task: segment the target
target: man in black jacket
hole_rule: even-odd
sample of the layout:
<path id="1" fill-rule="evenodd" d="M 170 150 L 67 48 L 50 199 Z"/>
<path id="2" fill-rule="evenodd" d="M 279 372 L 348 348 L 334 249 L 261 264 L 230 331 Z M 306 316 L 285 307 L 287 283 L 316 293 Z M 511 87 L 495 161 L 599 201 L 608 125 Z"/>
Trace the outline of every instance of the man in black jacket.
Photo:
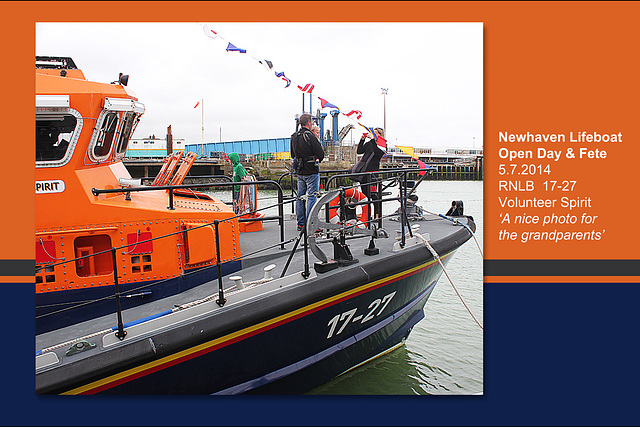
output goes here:
<path id="1" fill-rule="evenodd" d="M 317 138 L 311 131 L 313 123 L 310 114 L 302 114 L 299 119 L 300 129 L 291 136 L 290 153 L 293 160 L 293 166 L 297 175 L 298 186 L 297 195 L 299 197 L 309 194 L 307 205 L 306 213 L 308 217 L 311 210 L 317 199 L 316 195 L 319 190 L 319 164 L 324 158 L 325 153 L 320 142 Z M 298 199 L 296 203 L 296 212 L 298 231 L 305 225 L 302 200 Z"/>

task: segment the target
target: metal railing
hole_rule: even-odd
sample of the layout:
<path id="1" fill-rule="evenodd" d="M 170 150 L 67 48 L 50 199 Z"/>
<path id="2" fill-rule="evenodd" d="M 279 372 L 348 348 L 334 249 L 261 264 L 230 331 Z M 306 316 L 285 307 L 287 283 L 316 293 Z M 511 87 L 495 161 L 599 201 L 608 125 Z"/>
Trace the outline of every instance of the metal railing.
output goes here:
<path id="1" fill-rule="evenodd" d="M 116 300 L 117 328 L 116 336 L 120 339 L 124 339 L 126 332 L 123 328 L 121 301 L 122 295 L 118 279 L 118 268 L 116 258 L 116 251 L 180 234 L 185 234 L 196 229 L 213 225 L 215 235 L 216 255 L 216 264 L 205 268 L 217 268 L 218 276 L 218 287 L 219 297 L 216 302 L 222 306 L 225 302 L 222 279 L 222 265 L 219 240 L 220 236 L 219 231 L 220 224 L 236 219 L 240 222 L 249 221 L 256 221 L 279 220 L 280 241 L 275 245 L 285 250 L 285 244 L 289 243 L 284 240 L 283 190 L 275 181 L 251 181 L 249 182 L 232 182 L 166 186 L 149 186 L 114 189 L 92 189 L 92 193 L 96 196 L 103 194 L 122 193 L 126 195 L 126 200 L 130 200 L 130 193 L 149 191 L 167 190 L 169 194 L 167 210 L 175 210 L 173 196 L 174 190 L 185 189 L 223 187 L 263 184 L 276 187 L 278 194 L 278 203 L 255 211 L 270 209 L 274 207 L 278 207 L 278 215 L 246 218 L 247 212 L 243 212 L 223 219 L 216 219 L 211 223 L 207 223 L 190 228 L 184 228 L 176 232 L 144 240 L 136 240 L 136 242 L 116 247 L 67 260 L 53 263 L 49 262 L 43 263 L 36 266 L 36 273 L 45 272 L 49 270 L 55 271 L 55 267 L 64 264 L 81 262 L 86 259 L 110 253 L 112 260 L 114 295 L 93 300 L 80 302 L 72 306 L 38 316 L 36 318 L 45 317 L 85 305 L 113 298 Z M 252 254 L 244 254 L 229 261 L 236 261 Z M 129 293 L 138 291 L 140 289 L 131 289 Z M 193 272 L 204 270 L 198 269 Z"/>
<path id="2" fill-rule="evenodd" d="M 54 268 L 57 266 L 69 263 L 75 263 L 93 257 L 97 257 L 104 254 L 111 253 L 113 273 L 113 279 L 115 291 L 114 295 L 116 303 L 117 325 L 117 329 L 116 336 L 122 340 L 126 335 L 123 325 L 121 302 L 122 293 L 120 291 L 118 277 L 118 269 L 116 252 L 123 249 L 181 234 L 186 235 L 191 231 L 213 225 L 210 223 L 206 223 L 201 225 L 190 228 L 184 228 L 176 232 L 144 240 L 136 240 L 136 242 L 120 246 L 97 252 L 87 255 L 55 263 L 46 263 L 41 266 L 36 266 L 36 273 L 47 268 Z M 225 302 L 222 278 L 222 264 L 219 241 L 219 227 L 221 223 L 239 218 L 244 213 L 222 220 L 214 219 L 213 224 L 215 236 L 216 254 L 216 265 L 207 268 L 217 268 L 218 278 L 218 288 L 219 298 L 215 301 L 222 307 Z M 79 306 L 102 301 L 111 297 L 104 298 L 78 304 L 52 313 L 48 313 L 40 317 L 42 317 L 79 307 Z M 281 240 L 280 244 L 284 247 L 287 242 Z M 134 292 L 140 289 L 133 289 L 128 292 Z M 230 260 L 233 261 L 243 258 L 241 257 Z"/>
<path id="3" fill-rule="evenodd" d="M 341 178 L 359 177 L 362 182 L 348 187 L 342 187 L 340 201 L 341 215 L 347 206 L 351 206 L 368 205 L 366 222 L 367 228 L 370 228 L 372 221 L 370 216 L 372 205 L 379 204 L 379 206 L 388 201 L 399 201 L 401 209 L 400 221 L 401 223 L 401 246 L 404 247 L 406 243 L 405 230 L 406 226 L 410 235 L 412 238 L 412 232 L 406 212 L 407 205 L 406 200 L 416 189 L 425 178 L 430 169 L 386 169 L 382 171 L 354 173 L 340 174 L 336 174 L 330 177 L 326 182 L 325 189 L 329 190 L 333 182 Z M 376 185 L 375 197 L 368 197 L 366 201 L 346 204 L 343 197 L 345 189 L 369 186 Z M 384 190 L 397 183 L 399 183 L 399 197 L 384 198 Z M 408 192 L 408 173 L 425 172 L 413 186 L 410 192 Z M 374 219 L 378 228 L 383 228 L 382 221 L 383 217 L 380 207 L 379 217 Z M 327 222 L 329 219 L 329 204 L 325 207 Z M 366 192 L 371 195 L 371 190 Z M 386 181 L 389 184 L 383 186 Z"/>
<path id="4" fill-rule="evenodd" d="M 297 180 L 295 171 L 291 170 L 290 171 L 279 176 L 277 182 L 282 186 L 283 181 L 288 178 L 289 180 L 290 196 L 287 200 L 295 199 L 297 194 L 297 186 L 294 186 L 294 179 Z M 347 170 L 320 170 L 320 188 L 325 187 L 326 183 L 329 179 L 331 175 L 336 174 L 347 174 L 350 172 Z M 294 206 L 292 203 L 292 214 L 294 211 Z"/>
<path id="5" fill-rule="evenodd" d="M 251 181 L 249 182 L 233 182 L 197 184 L 188 184 L 172 186 L 137 187 L 114 189 L 92 189 L 92 194 L 98 196 L 102 194 L 125 193 L 165 190 L 169 192 L 167 209 L 174 210 L 173 194 L 175 190 L 185 189 L 208 188 L 263 184 L 275 186 L 278 192 L 278 201 L 276 205 L 264 207 L 255 212 L 278 207 L 278 215 L 269 217 L 264 216 L 256 219 L 241 217 L 246 216 L 245 212 L 222 219 L 216 219 L 211 223 L 207 223 L 189 228 L 183 228 L 178 231 L 144 240 L 131 243 L 72 259 L 54 263 L 47 262 L 36 266 L 36 273 L 67 263 L 76 263 L 81 260 L 110 253 L 112 261 L 113 271 L 114 295 L 86 302 L 81 302 L 74 306 L 37 316 L 37 318 L 54 314 L 88 304 L 114 298 L 116 302 L 117 324 L 116 336 L 121 340 L 125 338 L 126 334 L 122 317 L 121 299 L 123 295 L 120 291 L 116 251 L 181 234 L 186 237 L 189 232 L 201 228 L 213 225 L 215 235 L 216 255 L 216 264 L 184 273 L 186 275 L 213 268 L 217 268 L 218 292 L 217 304 L 223 306 L 225 302 L 223 283 L 222 264 L 219 241 L 220 237 L 219 230 L 220 224 L 229 221 L 275 220 L 279 220 L 280 241 L 276 244 L 260 249 L 253 253 L 245 254 L 226 261 L 236 261 L 262 251 L 279 246 L 284 249 L 286 244 L 296 241 L 282 274 L 284 274 L 297 248 L 299 241 L 303 240 L 305 270 L 303 275 L 306 279 L 309 275 L 309 268 L 307 234 L 306 226 L 295 238 L 284 241 L 284 203 L 295 203 L 297 196 L 285 201 L 282 186 L 276 181 Z M 337 174 L 327 177 L 325 188 L 326 190 L 341 177 L 347 178 L 357 175 L 368 175 L 372 178 L 365 184 L 358 183 L 351 188 L 363 185 L 377 185 L 379 195 L 383 195 L 383 190 L 398 182 L 402 183 L 399 196 L 390 198 L 380 197 L 376 200 L 368 200 L 364 202 L 345 204 L 344 197 L 340 197 L 343 213 L 345 206 L 353 206 L 391 201 L 399 201 L 402 209 L 401 221 L 402 227 L 402 247 L 405 243 L 405 225 L 411 231 L 406 213 L 406 198 L 413 192 L 424 177 L 408 192 L 407 174 L 416 170 L 409 171 L 405 169 L 379 172 L 352 174 Z M 393 176 L 378 178 L 373 176 L 382 174 Z M 143 288 L 130 289 L 127 293 L 133 293 Z M 340 187 L 343 196 L 347 187 Z M 302 198 L 303 204 L 306 204 L 306 198 Z M 367 227 L 371 220 L 367 217 Z M 163 281 L 153 282 L 152 285 Z M 304 209 L 306 222 L 306 209 Z M 381 228 L 381 216 L 379 226 Z M 151 286 L 147 284 L 142 287 Z"/>
<path id="6" fill-rule="evenodd" d="M 283 190 L 280 184 L 272 180 L 265 180 L 263 181 L 233 182 L 193 184 L 186 184 L 170 186 L 147 186 L 113 189 L 106 189 L 100 190 L 93 188 L 91 193 L 95 196 L 102 194 L 124 193 L 129 197 L 131 192 L 139 192 L 163 190 L 167 190 L 169 195 L 167 209 L 171 210 L 175 210 L 174 203 L 174 190 L 185 189 L 191 190 L 204 188 L 229 187 L 251 185 L 270 185 L 275 186 L 278 193 L 278 215 L 276 216 L 258 218 L 261 220 L 272 220 L 277 219 L 279 223 L 281 240 L 284 240 L 284 210 L 282 205 L 283 201 Z M 258 219 L 246 218 L 239 217 L 239 222 L 254 221 Z"/>

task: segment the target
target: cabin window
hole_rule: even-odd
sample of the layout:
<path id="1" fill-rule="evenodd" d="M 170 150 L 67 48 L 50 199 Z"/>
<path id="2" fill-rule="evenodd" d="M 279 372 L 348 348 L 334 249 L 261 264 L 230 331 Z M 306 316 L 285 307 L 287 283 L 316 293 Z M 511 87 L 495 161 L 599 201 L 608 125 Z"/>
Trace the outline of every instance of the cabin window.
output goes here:
<path id="1" fill-rule="evenodd" d="M 140 116 L 131 112 L 125 112 L 124 115 L 124 123 L 121 131 L 119 135 L 118 142 L 116 149 L 116 156 L 122 156 L 125 154 L 128 144 L 129 140 L 135 129 L 140 119 Z"/>
<path id="2" fill-rule="evenodd" d="M 70 159 L 82 127 L 82 120 L 78 112 L 72 111 L 61 113 L 40 113 L 36 114 L 36 165 L 40 167 L 45 166 L 60 166 L 68 162 Z"/>
<path id="3" fill-rule="evenodd" d="M 99 160 L 105 158 L 109 153 L 111 149 L 117 129 L 118 119 L 118 114 L 115 112 L 109 112 L 104 114 L 103 118 L 93 151 L 94 157 Z"/>
<path id="4" fill-rule="evenodd" d="M 35 280 L 36 284 L 51 283 L 55 282 L 55 274 L 54 267 L 50 266 L 36 266 L 35 271 Z"/>
<path id="5" fill-rule="evenodd" d="M 148 273 L 152 271 L 151 259 L 151 255 L 143 255 L 141 256 L 137 255 L 131 257 L 131 265 L 132 263 L 131 269 L 132 273 L 137 273 L 139 274 Z"/>
<path id="6" fill-rule="evenodd" d="M 124 157 L 130 138 L 133 134 L 140 117 L 144 112 L 144 105 L 129 99 L 109 98 L 105 98 L 104 103 L 104 109 L 98 118 L 93 137 L 88 150 L 88 157 L 93 162 L 98 162 L 107 161 Z"/>

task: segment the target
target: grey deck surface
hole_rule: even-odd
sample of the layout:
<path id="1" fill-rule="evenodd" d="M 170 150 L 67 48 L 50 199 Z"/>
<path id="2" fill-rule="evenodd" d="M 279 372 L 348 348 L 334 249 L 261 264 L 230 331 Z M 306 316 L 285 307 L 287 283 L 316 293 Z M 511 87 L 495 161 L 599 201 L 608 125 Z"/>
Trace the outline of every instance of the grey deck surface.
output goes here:
<path id="1" fill-rule="evenodd" d="M 277 220 L 264 221 L 263 231 L 241 233 L 241 244 L 243 269 L 228 276 L 242 275 L 245 282 L 261 279 L 264 275 L 263 268 L 270 264 L 277 264 L 271 273 L 274 278 L 280 277 L 294 244 L 293 242 L 287 243 L 285 251 L 277 247 L 260 252 L 260 249 L 278 244 L 281 239 Z M 177 305 L 201 299 L 218 292 L 218 280 L 216 279 L 176 295 L 123 311 L 123 323 L 130 322 L 168 310 Z M 36 336 L 36 351 L 113 327 L 117 324 L 116 313 Z M 380 251 L 379 255 L 368 256 L 363 253 L 365 248 L 369 246 L 370 237 L 358 235 L 346 240 L 353 257 L 358 259 L 360 265 L 373 262 L 379 262 L 392 252 L 397 234 L 396 230 L 400 230 L 400 222 L 385 219 L 383 224 L 390 237 L 375 239 L 375 245 Z M 431 242 L 438 241 L 461 227 L 441 218 L 431 215 L 420 221 L 411 222 L 420 225 L 418 232 L 422 234 L 429 233 Z M 302 243 L 300 243 L 287 270 L 287 275 L 304 269 L 304 252 Z M 297 237 L 296 221 L 285 213 L 285 241 Z M 317 239 L 320 247 L 329 259 L 333 259 L 333 246 L 330 240 Z M 313 265 L 318 259 L 309 251 L 308 256 L 309 269 L 313 269 Z M 223 284 L 226 289 L 234 283 L 227 277 L 223 277 Z M 323 274 L 340 274 L 347 270 L 338 270 Z"/>

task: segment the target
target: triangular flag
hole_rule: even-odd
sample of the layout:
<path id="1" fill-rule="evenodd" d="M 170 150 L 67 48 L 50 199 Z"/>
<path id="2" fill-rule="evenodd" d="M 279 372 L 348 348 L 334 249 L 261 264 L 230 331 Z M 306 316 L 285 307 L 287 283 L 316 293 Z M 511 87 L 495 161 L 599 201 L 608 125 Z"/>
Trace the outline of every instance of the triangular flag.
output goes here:
<path id="1" fill-rule="evenodd" d="M 321 108 L 334 108 L 339 110 L 339 107 L 335 106 L 335 105 L 330 103 L 324 99 L 319 97 L 318 99 L 321 101 Z"/>
<path id="2" fill-rule="evenodd" d="M 218 34 L 214 31 L 209 29 L 207 25 L 204 25 L 203 30 L 206 36 L 207 36 L 214 39 L 218 37 Z"/>
<path id="3" fill-rule="evenodd" d="M 356 119 L 360 119 L 362 115 L 362 112 L 358 110 L 351 110 L 350 112 L 345 114 L 346 116 L 350 117 L 355 114 L 356 115 Z"/>
<path id="4" fill-rule="evenodd" d="M 387 143 L 386 139 L 381 136 L 378 136 L 376 139 L 376 143 L 378 147 L 384 151 L 386 154 L 387 148 Z"/>
<path id="5" fill-rule="evenodd" d="M 299 85 L 298 84 L 298 88 L 302 91 L 306 93 L 312 93 L 313 90 L 315 86 L 311 84 L 308 83 L 303 87 Z"/>
<path id="6" fill-rule="evenodd" d="M 260 61 L 259 62 L 270 72 L 273 67 L 273 65 L 271 61 L 265 59 Z"/>
<path id="7" fill-rule="evenodd" d="M 413 158 L 416 158 L 415 154 L 414 149 L 413 147 L 405 146 L 396 146 L 396 148 L 398 148 Z"/>
<path id="8" fill-rule="evenodd" d="M 286 88 L 290 86 L 291 82 L 291 80 L 287 78 L 284 74 L 284 72 L 275 72 L 275 74 L 278 78 L 279 77 L 287 83 L 285 87 Z"/>
<path id="9" fill-rule="evenodd" d="M 240 53 L 246 53 L 246 50 L 244 49 L 239 48 L 235 46 L 231 43 L 229 42 L 227 47 L 226 50 L 229 51 L 236 51 Z"/>
<path id="10" fill-rule="evenodd" d="M 431 167 L 427 167 L 425 163 L 417 159 L 416 158 L 419 168 L 422 169 L 428 169 Z M 419 174 L 421 176 L 422 176 L 427 172 L 425 171 L 420 171 Z"/>
<path id="11" fill-rule="evenodd" d="M 360 123 L 360 125 L 364 128 L 371 134 L 374 139 L 377 139 L 377 136 L 374 131 L 373 128 L 370 128 Z"/>

